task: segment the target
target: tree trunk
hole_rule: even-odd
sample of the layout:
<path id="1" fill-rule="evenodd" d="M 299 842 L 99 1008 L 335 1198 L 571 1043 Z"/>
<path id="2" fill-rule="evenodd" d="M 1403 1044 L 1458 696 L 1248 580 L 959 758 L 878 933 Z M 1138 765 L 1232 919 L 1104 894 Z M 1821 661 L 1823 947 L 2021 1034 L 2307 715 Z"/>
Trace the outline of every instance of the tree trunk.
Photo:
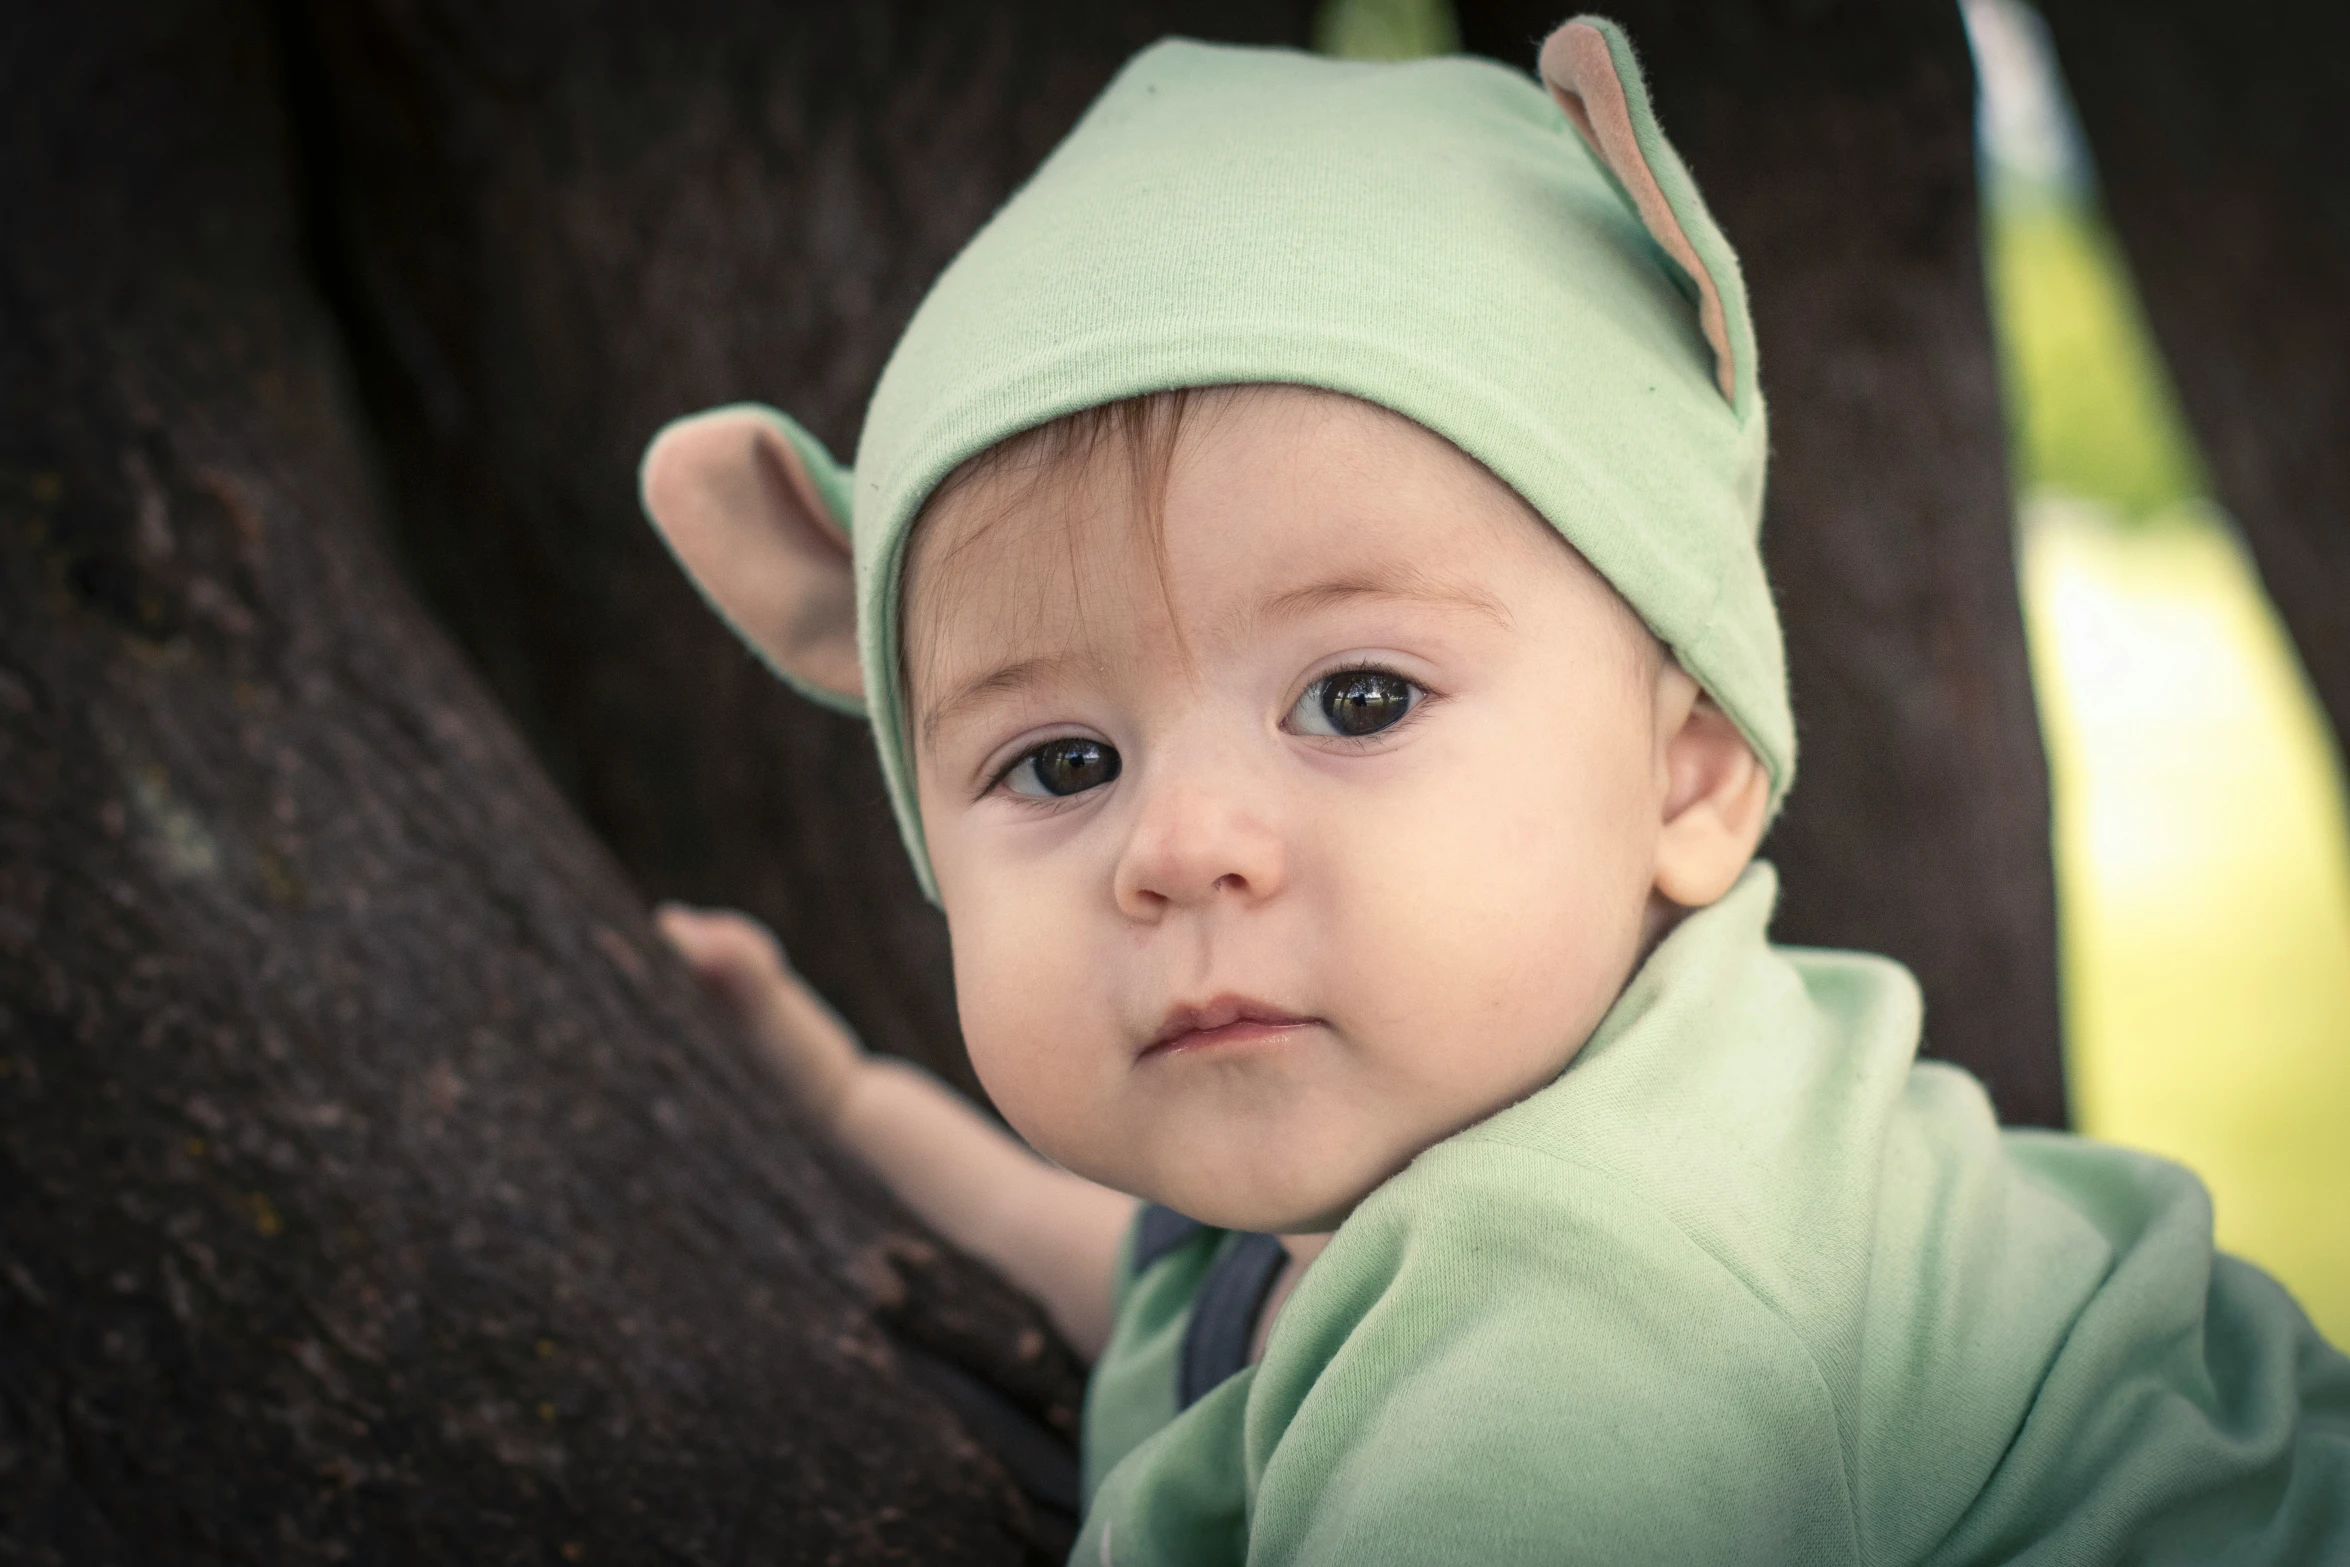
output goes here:
<path id="1" fill-rule="evenodd" d="M 391 574 L 338 345 L 302 273 L 270 30 L 237 0 L 17 6 L 0 41 L 0 211 L 0 633 L 0 1557 L 19 1562 L 808 1560 L 1007 1561 L 1052 1556 L 1066 1537 L 1007 1477 L 1065 1467 L 1079 1372 L 1034 1310 L 813 1147 L 745 1046 L 716 1032 L 624 883 Z"/>
<path id="2" fill-rule="evenodd" d="M 798 699 L 755 662 L 696 597 L 638 512 L 633 469 L 645 441 L 665 418 L 720 402 L 752 398 L 785 406 L 847 458 L 879 368 L 927 285 L 1133 51 L 1162 34 L 1303 42 L 1312 5 L 1212 0 L 779 6 L 760 0 L 676 0 L 662 6 L 287 1 L 309 91 L 299 102 L 320 260 L 361 351 L 362 386 L 390 459 L 400 540 L 420 585 L 586 818 L 648 894 L 745 907 L 774 926 L 798 965 L 873 1047 L 917 1059 L 980 1098 L 959 1041 L 943 920 L 920 898 L 891 822 L 867 730 Z"/>
<path id="3" fill-rule="evenodd" d="M 2338 737 L 2350 737 L 2350 93 L 2350 11 L 2335 0 L 2273 0 L 2215 15 L 2171 0 L 2049 0 L 2044 9 L 2095 160 L 2105 206 L 2124 244 L 2151 326 L 2203 449 L 2219 499 L 2239 526 Z"/>
<path id="4" fill-rule="evenodd" d="M 1866 6 L 1857 0 L 1626 0 L 1611 7 L 1640 49 L 1659 114 L 1741 257 L 1753 299 L 1774 443 L 1764 546 L 1786 630 L 1801 742 L 1798 787 L 1765 848 L 1784 874 L 1779 939 L 1887 952 L 1911 966 L 1925 989 L 1927 1050 L 1973 1070 L 2010 1123 L 2064 1124 L 2048 791 L 2017 596 L 2005 448 L 1979 249 L 1971 66 L 1956 9 L 1944 0 Z M 1467 46 L 1522 65 L 1557 14 L 1548 4 L 1471 1 L 1459 7 Z"/>

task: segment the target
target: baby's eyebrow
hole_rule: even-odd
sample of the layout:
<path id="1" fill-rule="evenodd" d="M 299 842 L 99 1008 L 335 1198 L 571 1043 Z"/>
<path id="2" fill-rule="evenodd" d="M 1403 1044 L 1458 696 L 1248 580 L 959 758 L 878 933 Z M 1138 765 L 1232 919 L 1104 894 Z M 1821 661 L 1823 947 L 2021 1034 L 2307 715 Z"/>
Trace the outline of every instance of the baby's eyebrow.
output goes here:
<path id="1" fill-rule="evenodd" d="M 1357 598 L 1404 599 L 1468 609 L 1507 627 L 1511 622 L 1507 609 L 1498 598 L 1475 584 L 1445 577 L 1409 563 L 1387 563 L 1376 567 L 1319 581 L 1277 594 L 1258 607 L 1256 617 L 1268 620 L 1290 619 Z"/>
<path id="2" fill-rule="evenodd" d="M 1065 655 L 1040 655 L 1002 665 L 960 686 L 948 696 L 926 709 L 919 724 L 923 746 L 933 746 L 947 719 L 969 709 L 984 706 L 993 700 L 1049 679 L 1074 660 Z"/>

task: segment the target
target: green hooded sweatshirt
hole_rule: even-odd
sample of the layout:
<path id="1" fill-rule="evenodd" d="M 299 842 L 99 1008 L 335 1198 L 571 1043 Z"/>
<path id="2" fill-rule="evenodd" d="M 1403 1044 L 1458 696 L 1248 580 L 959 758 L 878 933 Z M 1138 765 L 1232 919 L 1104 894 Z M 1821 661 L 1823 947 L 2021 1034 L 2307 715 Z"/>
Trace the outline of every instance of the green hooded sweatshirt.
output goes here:
<path id="1" fill-rule="evenodd" d="M 1095 1372 L 1086 1411 L 1087 1514 L 1079 1564 L 1779 1563 L 2350 1563 L 2350 1362 L 2323 1342 L 2285 1291 L 2254 1267 L 2214 1253 L 2208 1195 L 2177 1165 L 2064 1135 L 2001 1130 L 1971 1077 L 1916 1057 L 1921 1003 L 1907 971 L 1880 957 L 1769 946 L 1775 876 L 1758 864 L 1731 895 L 1662 942 L 1571 1067 L 1543 1091 L 1429 1149 L 1355 1209 L 1282 1307 L 1259 1365 L 1203 1366 L 1198 1314 L 1263 1288 L 1243 1262 L 1252 1241 L 1148 1212 L 1129 1248 L 1114 1336 Z M 1225 1359 L 1243 1358 L 1247 1334 L 1224 1332 Z"/>

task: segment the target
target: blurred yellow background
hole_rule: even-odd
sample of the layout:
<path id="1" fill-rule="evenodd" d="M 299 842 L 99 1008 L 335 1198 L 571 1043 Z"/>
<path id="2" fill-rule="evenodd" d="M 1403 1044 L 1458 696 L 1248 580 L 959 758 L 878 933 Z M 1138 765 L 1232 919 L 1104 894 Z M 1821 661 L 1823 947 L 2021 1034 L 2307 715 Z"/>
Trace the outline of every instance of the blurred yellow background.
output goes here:
<path id="1" fill-rule="evenodd" d="M 2213 1191 L 2219 1245 L 2261 1263 L 2285 1282 L 2335 1343 L 2350 1342 L 2350 1249 L 2343 1200 L 2350 1191 L 2350 835 L 2344 832 L 2339 764 L 2297 664 L 2233 535 L 2214 517 L 2187 510 L 2132 528 L 2096 508 L 2044 497 L 2027 503 L 2021 563 L 2027 616 L 2052 775 L 2070 1088 L 2076 1125 L 2087 1134 L 2165 1154 L 2193 1168 Z"/>
<path id="2" fill-rule="evenodd" d="M 2075 1124 L 2085 1133 L 2161 1153 L 2192 1167 L 2213 1191 L 2219 1243 L 2277 1273 L 2336 1343 L 2350 1336 L 2350 886 L 2340 755 L 2251 564 L 2224 517 L 2208 504 L 2118 258 L 2088 204 L 2026 197 L 1993 209 L 1987 231 L 1995 300 L 2016 420 L 2020 575 L 2053 785 L 2068 1059 Z"/>
<path id="3" fill-rule="evenodd" d="M 1987 277 L 2003 368 L 2019 514 L 2019 577 L 2052 779 L 2068 1073 L 2075 1124 L 2085 1134 L 2164 1154 L 2196 1170 L 2213 1193 L 2218 1243 L 2276 1273 L 2337 1344 L 2350 1337 L 2350 850 L 2340 752 L 2241 542 L 2209 497 L 2203 466 L 2141 315 L 2125 262 L 2097 210 L 2094 176 L 2038 16 L 2017 0 L 1963 0 L 1981 83 Z"/>

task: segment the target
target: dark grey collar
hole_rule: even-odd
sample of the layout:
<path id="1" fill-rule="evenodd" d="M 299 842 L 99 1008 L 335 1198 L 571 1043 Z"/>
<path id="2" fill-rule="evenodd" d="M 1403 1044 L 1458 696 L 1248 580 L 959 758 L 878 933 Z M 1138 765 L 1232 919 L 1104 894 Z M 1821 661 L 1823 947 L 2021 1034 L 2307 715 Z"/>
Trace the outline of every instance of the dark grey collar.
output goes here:
<path id="1" fill-rule="evenodd" d="M 1195 1292 L 1179 1355 L 1176 1390 L 1178 1411 L 1187 1408 L 1248 1364 L 1260 1312 L 1288 1257 L 1276 1236 L 1251 1232 L 1238 1235 L 1205 1274 Z M 1207 1227 L 1155 1203 L 1146 1207 L 1138 1223 L 1133 1266 L 1137 1275 L 1202 1233 Z"/>

